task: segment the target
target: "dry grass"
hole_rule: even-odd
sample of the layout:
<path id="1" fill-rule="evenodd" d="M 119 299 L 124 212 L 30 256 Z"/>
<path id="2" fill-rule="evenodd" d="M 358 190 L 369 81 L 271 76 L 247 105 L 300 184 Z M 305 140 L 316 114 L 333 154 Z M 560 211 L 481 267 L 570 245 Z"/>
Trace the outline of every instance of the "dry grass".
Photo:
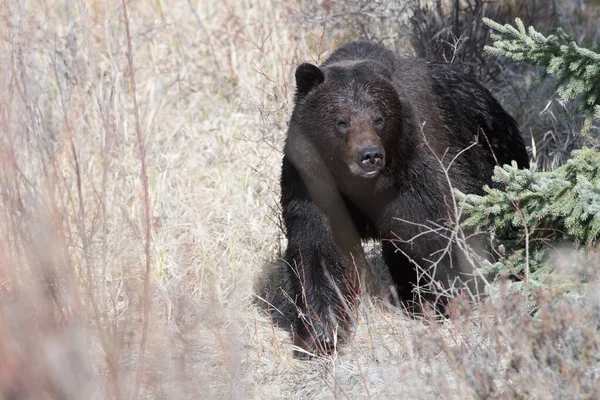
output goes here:
<path id="1" fill-rule="evenodd" d="M 293 360 L 289 338 L 254 306 L 253 284 L 266 262 L 275 258 L 283 245 L 277 222 L 278 177 L 285 126 L 291 107 L 293 65 L 305 59 L 320 62 L 340 35 L 329 31 L 326 22 L 309 24 L 295 18 L 303 5 L 293 2 L 194 0 L 138 2 L 102 1 L 30 2 L 6 0 L 0 13 L 0 354 L 0 399 L 258 398 L 461 398 L 496 397 L 598 394 L 598 370 L 580 370 L 598 359 L 598 298 L 591 294 L 583 307 L 551 315 L 564 324 L 577 323 L 574 343 L 562 346 L 572 353 L 555 351 L 571 364 L 554 370 L 532 353 L 549 346 L 539 325 L 513 301 L 495 301 L 470 320 L 460 316 L 442 323 L 411 320 L 376 298 L 363 301 L 355 339 L 333 356 L 310 361 Z M 510 361 L 519 355 L 520 369 L 512 369 Z M 542 344 L 529 346 L 529 338 L 539 337 Z"/>

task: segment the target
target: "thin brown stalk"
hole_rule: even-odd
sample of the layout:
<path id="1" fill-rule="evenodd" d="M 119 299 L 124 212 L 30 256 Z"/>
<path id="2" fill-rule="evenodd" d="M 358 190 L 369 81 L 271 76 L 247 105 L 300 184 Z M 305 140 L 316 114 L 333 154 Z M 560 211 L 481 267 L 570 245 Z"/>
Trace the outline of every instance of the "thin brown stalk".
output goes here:
<path id="1" fill-rule="evenodd" d="M 141 166 L 141 176 L 143 188 L 145 237 L 145 271 L 144 280 L 143 323 L 139 357 L 137 367 L 135 384 L 132 399 L 134 400 L 138 399 L 144 368 L 144 360 L 148 331 L 150 312 L 150 280 L 151 262 L 150 247 L 151 243 L 150 210 L 150 201 L 148 180 L 146 162 L 146 150 L 141 130 L 138 104 L 137 100 L 135 74 L 132 49 L 130 27 L 125 0 L 122 0 L 123 13 L 126 30 L 127 45 L 128 65 L 129 65 L 135 123 Z"/>

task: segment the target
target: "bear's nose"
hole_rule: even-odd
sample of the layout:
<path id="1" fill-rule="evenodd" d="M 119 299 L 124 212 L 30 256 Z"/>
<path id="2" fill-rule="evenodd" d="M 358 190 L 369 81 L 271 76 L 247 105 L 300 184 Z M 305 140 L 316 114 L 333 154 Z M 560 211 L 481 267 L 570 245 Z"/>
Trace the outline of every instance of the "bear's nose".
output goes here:
<path id="1" fill-rule="evenodd" d="M 361 149 L 358 154 L 359 161 L 361 165 L 365 168 L 371 169 L 375 167 L 380 167 L 383 165 L 384 157 L 383 150 L 378 147 L 373 146 Z"/>

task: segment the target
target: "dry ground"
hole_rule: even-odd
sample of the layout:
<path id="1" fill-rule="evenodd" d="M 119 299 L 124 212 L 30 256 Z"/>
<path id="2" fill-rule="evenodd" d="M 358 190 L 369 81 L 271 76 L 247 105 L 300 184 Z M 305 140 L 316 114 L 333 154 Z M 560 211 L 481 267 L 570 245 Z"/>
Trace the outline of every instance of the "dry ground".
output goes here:
<path id="1" fill-rule="evenodd" d="M 293 360 L 290 339 L 254 306 L 253 284 L 265 263 L 276 258 L 285 245 L 278 228 L 278 177 L 282 142 L 293 95 L 292 67 L 301 61 L 319 62 L 340 39 L 322 21 L 312 24 L 297 18 L 303 4 L 291 1 L 222 0 L 132 1 L 124 5 L 117 1 L 4 1 L 0 13 L 0 356 L 0 399 L 192 398 L 465 398 L 515 396 L 518 391 L 539 398 L 598 389 L 598 371 L 565 371 L 565 376 L 590 375 L 588 380 L 565 385 L 532 354 L 526 341 L 516 341 L 510 319 L 519 307 L 508 302 L 496 309 L 498 318 L 457 319 L 438 325 L 411 320 L 374 297 L 363 302 L 355 340 L 331 357 L 308 361 Z M 527 368 L 510 372 L 511 354 L 519 354 Z M 590 315 L 584 310 L 570 322 L 585 324 Z M 538 332 L 528 324 L 524 331 Z"/>

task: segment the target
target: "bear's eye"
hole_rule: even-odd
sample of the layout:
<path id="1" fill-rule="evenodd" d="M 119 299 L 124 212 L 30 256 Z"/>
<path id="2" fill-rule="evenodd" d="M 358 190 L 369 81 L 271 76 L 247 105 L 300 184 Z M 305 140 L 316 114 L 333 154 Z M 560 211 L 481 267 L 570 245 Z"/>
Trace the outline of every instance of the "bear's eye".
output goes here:
<path id="1" fill-rule="evenodd" d="M 374 126 L 379 127 L 383 126 L 384 122 L 384 121 L 383 117 L 379 116 L 376 117 L 372 120 Z"/>
<path id="2" fill-rule="evenodd" d="M 346 121 L 342 120 L 339 120 L 336 122 L 336 126 L 337 128 L 340 132 L 344 133 L 349 129 L 349 125 Z"/>

